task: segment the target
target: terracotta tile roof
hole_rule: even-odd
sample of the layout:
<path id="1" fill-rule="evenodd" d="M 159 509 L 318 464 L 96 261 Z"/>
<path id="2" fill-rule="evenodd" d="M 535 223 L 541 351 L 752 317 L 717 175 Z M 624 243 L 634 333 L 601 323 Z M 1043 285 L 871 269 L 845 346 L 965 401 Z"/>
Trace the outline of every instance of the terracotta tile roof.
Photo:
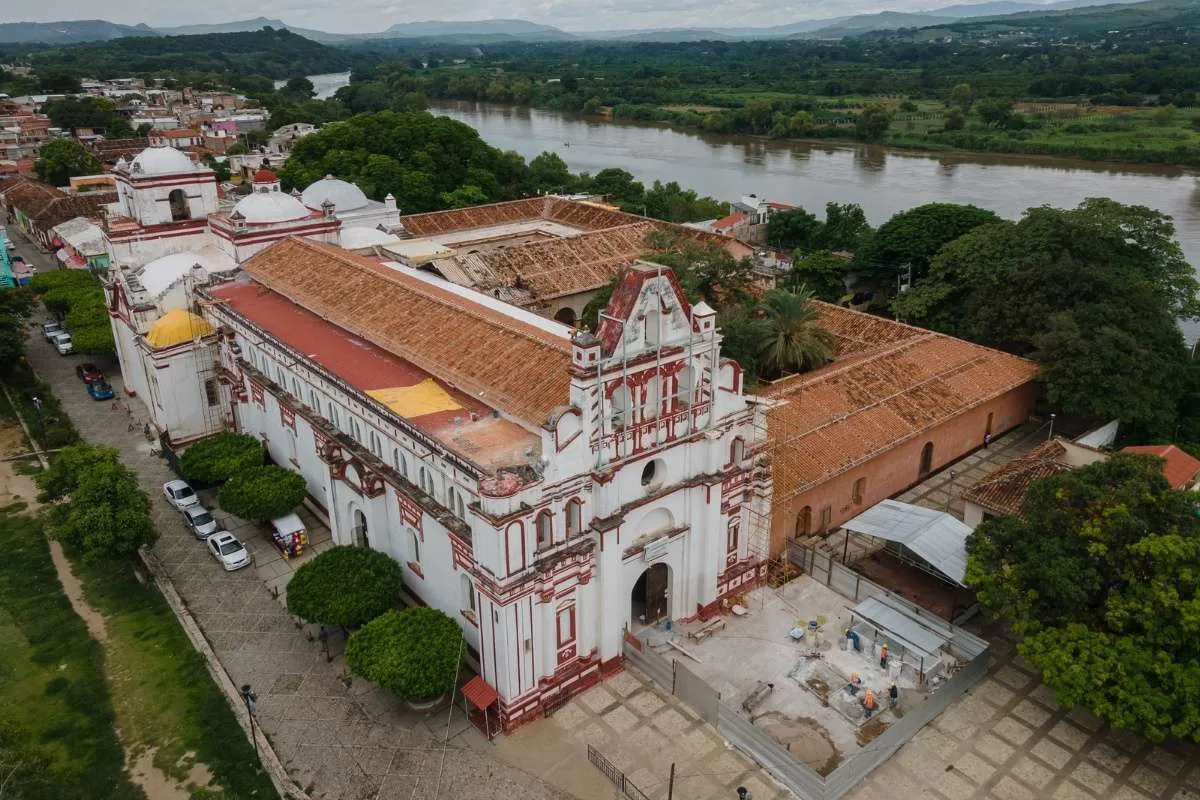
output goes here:
<path id="1" fill-rule="evenodd" d="M 92 192 L 81 195 L 71 195 L 45 183 L 25 178 L 18 178 L 6 182 L 0 190 L 7 206 L 18 209 L 45 230 L 75 217 L 96 218 L 100 216 L 102 205 L 116 201 L 115 192 Z"/>
<path id="2" fill-rule="evenodd" d="M 1200 472 L 1200 461 L 1173 444 L 1157 445 L 1130 446 L 1123 448 L 1122 452 L 1156 456 L 1165 459 L 1164 472 L 1165 476 L 1172 487 L 1178 489 L 1192 483 Z"/>
<path id="3" fill-rule="evenodd" d="M 715 220 L 712 225 L 714 230 L 721 230 L 730 228 L 748 218 L 749 214 L 745 212 L 735 212 L 722 218 Z"/>
<path id="4" fill-rule="evenodd" d="M 525 304 L 593 290 L 606 284 L 617 271 L 630 265 L 648 249 L 645 240 L 648 233 L 657 228 L 652 222 L 642 222 L 571 237 L 550 239 L 514 248 L 496 249 L 459 256 L 457 261 L 465 276 L 475 288 L 490 293 L 496 289 L 514 289 L 518 291 L 516 302 Z"/>
<path id="5" fill-rule="evenodd" d="M 272 245 L 243 264 L 243 269 L 255 280 L 315 314 L 401 358 L 484 403 L 535 426 L 545 424 L 552 409 L 569 401 L 570 341 L 514 317 L 342 249 L 300 238 L 288 238 Z"/>
<path id="6" fill-rule="evenodd" d="M 938 425 L 968 409 L 1032 381 L 1037 369 L 1033 362 L 936 333 L 822 303 L 823 322 L 838 338 L 839 358 L 823 369 L 779 380 L 762 392 L 765 397 L 786 402 L 768 411 L 768 432 L 772 447 L 776 501 L 782 501 L 854 467 Z"/>
<path id="7" fill-rule="evenodd" d="M 1058 440 L 1050 440 L 1040 445 L 1022 457 L 1013 460 L 968 488 L 963 494 L 964 500 L 982 507 L 996 514 L 1009 517 L 1019 515 L 1025 494 L 1030 485 L 1036 480 L 1069 471 L 1071 467 L 1061 461 L 1067 450 Z"/>

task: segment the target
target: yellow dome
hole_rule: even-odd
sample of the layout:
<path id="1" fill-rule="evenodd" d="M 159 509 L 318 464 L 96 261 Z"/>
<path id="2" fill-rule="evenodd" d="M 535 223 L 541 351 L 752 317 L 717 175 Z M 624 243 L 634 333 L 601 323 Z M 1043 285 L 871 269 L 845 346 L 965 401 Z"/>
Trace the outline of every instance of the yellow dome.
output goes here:
<path id="1" fill-rule="evenodd" d="M 213 333 L 213 328 L 207 321 L 197 315 L 182 309 L 172 309 L 152 324 L 146 336 L 147 342 L 156 349 L 160 349 L 191 341 L 198 337 L 208 336 Z"/>

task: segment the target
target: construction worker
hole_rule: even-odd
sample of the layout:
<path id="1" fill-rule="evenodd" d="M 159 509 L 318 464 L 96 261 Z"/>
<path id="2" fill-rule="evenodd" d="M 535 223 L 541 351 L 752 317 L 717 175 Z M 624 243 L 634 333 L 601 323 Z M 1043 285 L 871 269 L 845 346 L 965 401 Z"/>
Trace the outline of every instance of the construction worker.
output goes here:
<path id="1" fill-rule="evenodd" d="M 881 644 L 880 655 L 880 665 L 881 669 L 886 670 L 888 665 L 888 647 L 887 643 Z"/>
<path id="2" fill-rule="evenodd" d="M 890 708 L 896 708 L 898 701 L 898 689 L 896 684 L 892 682 L 889 687 L 888 694 L 889 694 Z"/>
<path id="3" fill-rule="evenodd" d="M 865 712 L 865 718 L 870 719 L 875 711 L 877 704 L 874 692 L 868 688 L 864 696 L 862 701 Z"/>

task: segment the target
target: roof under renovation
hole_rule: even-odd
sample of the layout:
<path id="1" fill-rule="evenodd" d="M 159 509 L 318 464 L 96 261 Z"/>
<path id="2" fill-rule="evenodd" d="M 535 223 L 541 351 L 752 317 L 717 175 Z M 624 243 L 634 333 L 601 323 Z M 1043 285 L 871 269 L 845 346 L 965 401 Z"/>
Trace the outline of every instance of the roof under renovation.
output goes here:
<path id="1" fill-rule="evenodd" d="M 848 531 L 891 541 L 902 545 L 942 574 L 959 584 L 963 584 L 967 564 L 966 541 L 971 532 L 970 528 L 950 514 L 893 500 L 885 500 L 843 524 Z"/>
<path id="2" fill-rule="evenodd" d="M 594 291 L 609 282 L 613 275 L 653 249 L 646 240 L 652 231 L 673 230 L 701 240 L 717 243 L 739 257 L 752 254 L 749 247 L 731 238 L 701 232 L 588 203 L 554 196 L 543 197 L 400 217 L 405 231 L 416 238 L 404 241 L 403 246 L 382 248 L 401 263 L 435 272 L 451 282 L 475 289 L 514 305 L 546 311 L 555 299 Z"/>

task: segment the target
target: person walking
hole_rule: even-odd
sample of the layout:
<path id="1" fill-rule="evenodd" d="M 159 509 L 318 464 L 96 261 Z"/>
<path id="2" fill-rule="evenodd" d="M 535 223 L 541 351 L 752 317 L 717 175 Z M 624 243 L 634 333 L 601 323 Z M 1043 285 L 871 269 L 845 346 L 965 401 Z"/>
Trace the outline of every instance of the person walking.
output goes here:
<path id="1" fill-rule="evenodd" d="M 881 669 L 886 670 L 888 666 L 888 645 L 885 643 L 881 645 L 880 654 L 880 665 Z"/>
<path id="2" fill-rule="evenodd" d="M 898 703 L 898 689 L 896 684 L 892 682 L 889 687 L 888 693 L 889 697 L 890 707 L 894 709 Z"/>
<path id="3" fill-rule="evenodd" d="M 990 431 L 985 433 L 983 443 L 985 449 L 989 448 L 992 437 Z"/>

